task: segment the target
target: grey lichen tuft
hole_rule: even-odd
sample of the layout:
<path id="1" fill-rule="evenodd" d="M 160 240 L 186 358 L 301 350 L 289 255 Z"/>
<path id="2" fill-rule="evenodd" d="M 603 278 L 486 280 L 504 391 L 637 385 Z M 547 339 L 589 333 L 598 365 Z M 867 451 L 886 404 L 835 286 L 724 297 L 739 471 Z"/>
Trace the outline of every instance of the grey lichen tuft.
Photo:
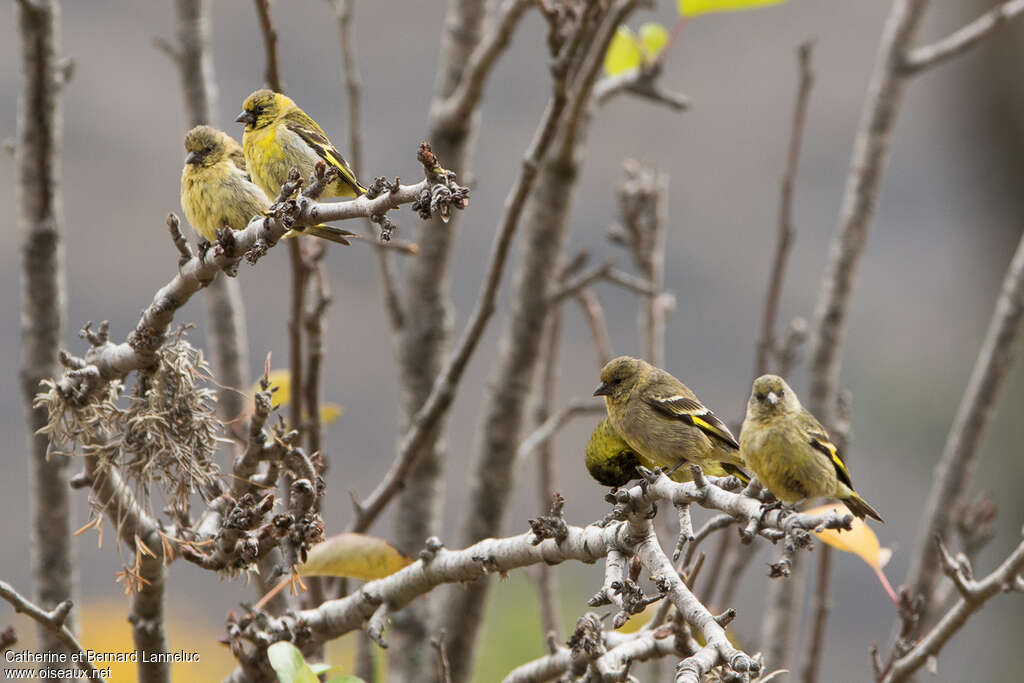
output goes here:
<path id="1" fill-rule="evenodd" d="M 81 405 L 66 401 L 51 382 L 43 382 L 46 390 L 36 396 L 35 405 L 47 407 L 50 420 L 40 432 L 51 436 L 51 453 L 97 456 L 100 469 L 113 468 L 130 481 L 143 500 L 149 500 L 153 485 L 158 484 L 175 509 L 186 510 L 190 495 L 198 493 L 207 499 L 218 494 L 217 479 L 220 471 L 213 459 L 221 426 L 215 414 L 216 395 L 210 369 L 201 351 L 187 342 L 183 326 L 157 350 L 155 363 L 147 372 L 141 372 L 124 405 L 124 386 L 119 382 L 111 382 L 91 400 Z"/>

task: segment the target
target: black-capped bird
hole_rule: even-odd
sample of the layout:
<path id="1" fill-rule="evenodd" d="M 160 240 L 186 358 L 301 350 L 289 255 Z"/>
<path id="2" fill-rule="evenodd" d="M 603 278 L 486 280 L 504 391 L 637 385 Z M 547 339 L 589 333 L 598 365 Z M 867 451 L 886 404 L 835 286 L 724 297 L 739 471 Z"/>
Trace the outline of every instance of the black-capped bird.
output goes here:
<path id="1" fill-rule="evenodd" d="M 741 468 L 743 464 L 737 441 L 726 425 L 701 403 L 689 388 L 670 374 L 638 358 L 624 356 L 612 360 L 603 367 L 600 374 L 601 383 L 594 392 L 594 396 L 604 396 L 609 419 L 614 429 L 645 462 L 667 469 L 675 468 L 683 461 L 700 465 L 708 474 L 717 474 L 718 464 L 728 472 L 746 480 Z"/>
<path id="2" fill-rule="evenodd" d="M 216 241 L 216 232 L 221 229 L 242 230 L 254 216 L 262 214 L 272 204 L 265 192 L 252 182 L 247 172 L 242 149 L 234 139 L 222 131 L 206 125 L 193 127 L 186 135 L 184 143 L 187 153 L 181 179 L 181 204 L 187 220 L 201 237 L 211 243 Z M 284 237 L 291 237 L 301 234 L 309 234 L 341 244 L 350 244 L 346 237 L 351 235 L 350 231 L 319 225 L 306 228 L 303 232 L 289 231 Z"/>
<path id="3" fill-rule="evenodd" d="M 802 406 L 796 394 L 780 376 L 764 375 L 754 381 L 740 440 L 741 452 L 746 463 L 760 481 L 783 503 L 797 503 L 806 499 L 829 498 L 841 500 L 855 516 L 883 521 L 875 509 L 856 493 L 848 470 L 837 448 L 816 418 Z"/>
<path id="4" fill-rule="evenodd" d="M 244 100 L 241 113 L 235 121 L 245 124 L 242 145 L 247 166 L 254 180 L 268 196 L 276 199 L 292 168 L 296 167 L 304 179 L 309 177 L 319 161 L 326 162 L 328 169 L 336 170 L 336 176 L 323 193 L 323 197 L 353 197 L 364 194 L 366 190 L 358 181 L 352 169 L 318 124 L 287 96 L 267 89 L 254 91 Z"/>

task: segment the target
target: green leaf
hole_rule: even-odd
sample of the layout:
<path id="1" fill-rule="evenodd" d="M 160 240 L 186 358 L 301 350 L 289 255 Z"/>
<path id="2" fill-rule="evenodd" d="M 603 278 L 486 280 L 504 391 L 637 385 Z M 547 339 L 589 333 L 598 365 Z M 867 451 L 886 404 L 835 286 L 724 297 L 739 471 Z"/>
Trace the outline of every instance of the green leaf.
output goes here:
<path id="1" fill-rule="evenodd" d="M 604 70 L 607 75 L 614 76 L 639 67 L 642 61 L 642 52 L 636 37 L 628 27 L 620 26 L 610 43 L 604 59 Z"/>
<path id="2" fill-rule="evenodd" d="M 641 25 L 638 34 L 639 42 L 647 60 L 652 60 L 656 58 L 669 42 L 669 33 L 667 29 L 659 23 L 653 22 L 648 22 Z"/>
<path id="3" fill-rule="evenodd" d="M 317 676 L 306 662 L 301 651 L 291 643 L 286 641 L 279 641 L 267 647 L 267 655 L 271 665 L 278 677 L 280 683 L 318 683 Z"/>
<path id="4" fill-rule="evenodd" d="M 348 675 L 343 676 L 335 677 L 327 679 L 324 683 L 365 683 L 362 679 L 354 676 Z"/>
<path id="5" fill-rule="evenodd" d="M 766 6 L 781 4 L 787 0 L 677 0 L 677 7 L 680 15 L 690 17 L 708 13 L 741 11 Z"/>

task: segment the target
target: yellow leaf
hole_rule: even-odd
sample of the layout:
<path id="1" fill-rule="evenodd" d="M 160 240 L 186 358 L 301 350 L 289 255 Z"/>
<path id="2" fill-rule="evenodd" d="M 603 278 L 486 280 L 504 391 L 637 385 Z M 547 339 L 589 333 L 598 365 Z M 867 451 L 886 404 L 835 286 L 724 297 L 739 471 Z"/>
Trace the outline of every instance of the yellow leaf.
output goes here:
<path id="1" fill-rule="evenodd" d="M 321 404 L 320 415 L 321 423 L 326 426 L 334 421 L 344 413 L 344 409 L 340 404 L 327 402 Z"/>
<path id="2" fill-rule="evenodd" d="M 874 570 L 887 593 L 894 602 L 898 602 L 895 592 L 889 583 L 882 570 L 893 552 L 888 548 L 882 548 L 876 535 L 863 519 L 854 517 L 850 531 L 829 529 L 815 533 L 821 541 L 839 550 L 857 555 Z M 810 515 L 825 513 L 834 510 L 841 512 L 848 511 L 845 505 L 837 503 L 817 507 L 803 512 Z"/>
<path id="3" fill-rule="evenodd" d="M 358 533 L 344 533 L 329 538 L 311 549 L 305 563 L 298 566 L 299 573 L 304 576 L 333 576 L 353 578 L 367 581 L 382 578 L 398 571 L 411 563 L 413 559 L 402 554 L 394 547 L 382 539 Z"/>
<path id="4" fill-rule="evenodd" d="M 708 13 L 741 11 L 766 6 L 781 4 L 787 0 L 677 0 L 677 7 L 680 15 L 690 17 Z"/>
<path id="5" fill-rule="evenodd" d="M 654 22 L 647 22 L 640 26 L 638 33 L 639 42 L 644 52 L 645 59 L 652 60 L 658 56 L 668 43 L 669 39 L 669 32 L 661 24 Z"/>
<path id="6" fill-rule="evenodd" d="M 636 37 L 627 26 L 619 26 L 615 35 L 611 41 L 606 53 L 603 66 L 607 75 L 612 76 L 637 68 L 641 65 L 642 59 L 641 49 Z"/>

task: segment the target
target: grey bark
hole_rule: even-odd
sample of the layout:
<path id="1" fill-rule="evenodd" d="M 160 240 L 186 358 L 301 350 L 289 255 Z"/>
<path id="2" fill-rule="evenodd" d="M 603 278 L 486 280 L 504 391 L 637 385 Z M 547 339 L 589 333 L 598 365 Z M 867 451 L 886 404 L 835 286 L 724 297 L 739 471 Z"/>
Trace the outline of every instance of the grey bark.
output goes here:
<path id="1" fill-rule="evenodd" d="M 981 454 L 980 445 L 993 415 L 996 403 L 1014 362 L 1024 316 L 1024 234 L 1022 236 L 1015 254 L 1007 270 L 991 321 L 946 443 L 942 457 L 935 472 L 907 582 L 912 594 L 924 597 L 917 630 L 929 625 L 931 613 L 936 609 L 935 588 L 941 576 L 940 556 L 934 541 L 936 537 L 949 538 L 955 511 L 966 499 L 973 473 Z"/>
<path id="2" fill-rule="evenodd" d="M 15 2 L 21 41 L 22 73 L 17 124 L 16 163 L 17 170 L 16 199 L 22 250 L 22 362 L 20 380 L 26 411 L 26 428 L 32 492 L 31 551 L 35 602 L 46 611 L 75 596 L 76 585 L 67 475 L 68 457 L 57 455 L 47 459 L 48 437 L 35 432 L 47 423 L 47 409 L 31 407 L 41 380 L 59 375 L 58 351 L 66 314 L 64 266 L 60 230 L 62 220 L 60 158 L 62 139 L 62 106 L 60 96 L 63 71 L 60 64 L 59 1 L 39 0 L 32 2 Z M 69 651 L 48 628 L 38 627 L 38 651 Z M 67 626 L 74 632 L 74 623 L 70 617 Z"/>
<path id="3" fill-rule="evenodd" d="M 450 347 L 453 327 L 453 309 L 450 292 L 450 265 L 452 244 L 459 219 L 454 217 L 447 223 L 437 218 L 422 223 L 416 238 L 421 250 L 408 264 L 402 299 L 402 326 L 397 349 L 402 396 L 404 432 L 429 395 Z M 408 552 L 416 551 L 430 535 L 440 535 L 440 514 L 443 501 L 444 417 L 426 439 L 411 468 L 409 479 L 417 484 L 399 493 L 395 535 L 396 544 Z M 470 55 L 481 38 L 486 10 L 485 3 L 474 0 L 449 0 L 432 111 L 456 89 Z M 396 683 L 420 681 L 426 670 L 433 671 L 435 654 L 429 643 L 427 626 L 429 600 L 408 607 L 394 628 L 395 652 L 401 655 L 391 657 L 391 675 Z M 475 109 L 473 114 L 452 125 L 433 116 L 428 124 L 428 137 L 437 156 L 446 167 L 465 178 L 469 154 L 478 127 L 479 113 Z"/>

